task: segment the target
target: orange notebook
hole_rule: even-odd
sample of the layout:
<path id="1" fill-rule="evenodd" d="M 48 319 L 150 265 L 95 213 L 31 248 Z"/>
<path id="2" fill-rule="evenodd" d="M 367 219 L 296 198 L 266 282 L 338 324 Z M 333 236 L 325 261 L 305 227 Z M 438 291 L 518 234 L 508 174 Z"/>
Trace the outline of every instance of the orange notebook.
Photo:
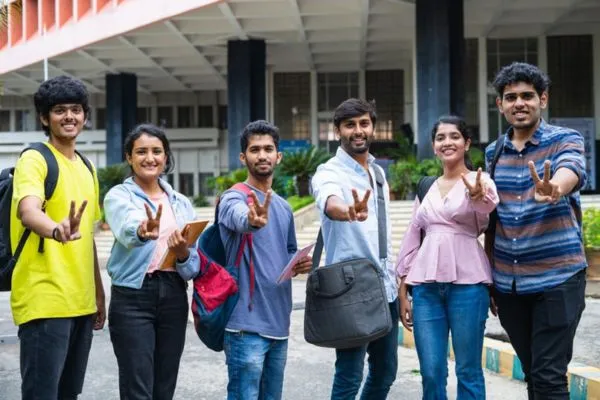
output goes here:
<path id="1" fill-rule="evenodd" d="M 207 225 L 209 221 L 193 221 L 185 225 L 182 231 L 183 236 L 186 238 L 188 246 L 190 246 L 195 243 L 198 239 L 200 235 Z M 175 267 L 176 260 L 176 256 L 174 252 L 169 249 L 165 254 L 162 259 L 160 263 L 160 269 L 173 268 Z"/>

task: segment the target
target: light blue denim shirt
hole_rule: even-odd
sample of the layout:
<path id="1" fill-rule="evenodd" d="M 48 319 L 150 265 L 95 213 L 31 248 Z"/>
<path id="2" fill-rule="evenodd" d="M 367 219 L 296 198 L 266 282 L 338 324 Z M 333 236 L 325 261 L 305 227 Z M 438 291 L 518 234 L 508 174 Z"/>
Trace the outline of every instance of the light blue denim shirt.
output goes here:
<path id="1" fill-rule="evenodd" d="M 381 168 L 374 163 L 375 159 L 371 154 L 368 159 L 369 173 L 340 147 L 335 156 L 327 162 L 319 166 L 312 180 L 312 188 L 320 214 L 324 240 L 324 247 L 326 254 L 326 264 L 331 264 L 357 258 L 366 258 L 382 268 L 388 301 L 392 302 L 397 298 L 397 292 L 396 275 L 392 258 L 392 243 L 391 226 L 389 212 L 389 187 L 386 180 L 384 187 L 384 191 L 387 225 L 387 256 L 384 260 L 379 258 L 377 191 L 374 168 Z M 336 196 L 342 199 L 348 204 L 353 204 L 352 189 L 356 189 L 361 200 L 368 189 L 372 191 L 368 201 L 368 217 L 366 221 L 357 222 L 334 221 L 325 214 L 326 200 L 331 196 Z"/>
<path id="2" fill-rule="evenodd" d="M 138 289 L 142 287 L 143 281 L 155 249 L 156 240 L 141 241 L 137 234 L 138 225 L 147 217 L 144 204 L 148 204 L 155 215 L 158 209 L 132 178 L 127 178 L 124 183 L 111 188 L 104 200 L 104 208 L 106 220 L 115 236 L 115 241 L 107 265 L 107 269 L 113 285 Z M 167 194 L 175 216 L 177 225 L 181 229 L 187 223 L 196 219 L 196 213 L 189 199 L 176 191 L 163 179 L 159 179 L 159 184 Z M 195 248 L 190 248 L 190 255 L 185 262 L 176 264 L 176 269 L 184 280 L 188 280 L 196 276 L 199 270 L 199 257 Z"/>

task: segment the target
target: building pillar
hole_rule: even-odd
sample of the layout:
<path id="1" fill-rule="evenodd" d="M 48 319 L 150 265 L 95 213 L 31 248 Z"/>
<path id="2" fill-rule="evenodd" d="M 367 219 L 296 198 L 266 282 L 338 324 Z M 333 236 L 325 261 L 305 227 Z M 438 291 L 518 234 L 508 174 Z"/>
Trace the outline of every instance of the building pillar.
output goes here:
<path id="1" fill-rule="evenodd" d="M 318 76 L 316 70 L 310 70 L 310 115 L 311 137 L 311 144 L 318 148 L 319 146 L 319 134 L 318 107 Z"/>
<path id="2" fill-rule="evenodd" d="M 420 0 L 416 3 L 416 45 L 418 108 L 418 130 L 415 134 L 419 137 L 417 149 L 418 159 L 428 158 L 433 156 L 429 131 L 439 116 L 450 113 L 464 116 L 464 46 L 463 0 Z"/>
<path id="3" fill-rule="evenodd" d="M 238 40 L 232 40 L 228 42 L 228 73 L 227 77 L 228 97 L 228 165 L 230 170 L 240 167 L 239 155 L 240 151 L 239 138 L 244 127 L 251 121 L 266 118 L 266 73 L 266 45 L 264 40 L 251 39 L 246 41 Z"/>
<path id="4" fill-rule="evenodd" d="M 478 37 L 478 92 L 479 114 L 479 138 L 481 143 L 489 143 L 496 140 L 496 132 L 494 133 L 494 137 L 490 137 L 489 127 L 488 94 L 487 62 L 487 37 Z"/>
<path id="5" fill-rule="evenodd" d="M 137 105 L 137 77 L 135 74 L 123 73 L 106 75 L 106 165 L 118 164 L 124 160 L 124 148 L 123 146 L 126 135 L 132 130 L 136 123 Z"/>

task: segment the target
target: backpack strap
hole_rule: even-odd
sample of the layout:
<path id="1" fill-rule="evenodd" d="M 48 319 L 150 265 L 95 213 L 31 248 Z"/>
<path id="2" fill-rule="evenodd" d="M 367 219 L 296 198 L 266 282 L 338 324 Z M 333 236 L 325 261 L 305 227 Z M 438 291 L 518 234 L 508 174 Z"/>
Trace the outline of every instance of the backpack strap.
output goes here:
<path id="1" fill-rule="evenodd" d="M 42 211 L 45 212 L 48 200 L 52 197 L 57 185 L 59 172 L 58 163 L 52 151 L 42 142 L 32 143 L 32 144 L 21 152 L 21 155 L 28 150 L 34 150 L 42 154 L 47 166 L 47 173 L 44 182 L 44 194 L 45 198 L 42 207 Z M 40 236 L 38 252 L 43 253 L 44 249 L 44 238 Z M 30 233 L 28 228 L 23 235 L 26 240 Z M 19 246 L 20 248 L 21 243 L 20 241 Z"/>
<path id="2" fill-rule="evenodd" d="M 494 210 L 490 213 L 489 218 L 488 226 L 485 232 L 484 243 L 484 250 L 487 256 L 491 265 L 493 266 L 493 252 L 495 241 L 496 226 L 499 216 L 495 207 Z M 495 169 L 503 150 L 506 139 L 506 134 L 503 134 L 498 137 L 494 151 L 494 155 L 489 165 L 488 172 L 492 180 L 495 178 Z"/>
<path id="3" fill-rule="evenodd" d="M 253 297 L 255 289 L 255 269 L 253 259 L 253 237 L 252 233 L 243 233 L 240 245 L 237 253 L 235 265 L 239 268 L 240 267 L 245 247 L 247 246 L 249 250 L 249 276 L 250 280 L 249 285 L 250 296 L 248 309 L 251 311 L 253 307 Z M 252 190 L 246 183 L 237 183 L 230 188 L 242 192 L 246 195 L 246 203 L 249 205 L 253 204 L 253 200 L 249 195 Z"/>

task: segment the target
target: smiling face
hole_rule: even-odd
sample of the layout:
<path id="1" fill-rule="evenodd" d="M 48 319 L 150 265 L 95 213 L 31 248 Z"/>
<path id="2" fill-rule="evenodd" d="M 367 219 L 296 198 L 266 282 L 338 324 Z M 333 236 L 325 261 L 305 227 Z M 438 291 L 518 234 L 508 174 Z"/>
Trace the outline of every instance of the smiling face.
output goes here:
<path id="1" fill-rule="evenodd" d="M 131 167 L 135 177 L 143 181 L 150 181 L 158 179 L 165 169 L 167 157 L 162 141 L 158 138 L 147 134 L 143 134 L 134 141 L 131 154 L 126 154 L 127 161 Z"/>
<path id="2" fill-rule="evenodd" d="M 546 108 L 548 100 L 548 96 L 547 92 L 543 92 L 540 97 L 536 91 L 533 85 L 523 82 L 518 82 L 505 87 L 502 97 L 497 97 L 496 102 L 499 110 L 505 117 L 507 121 L 515 130 L 528 131 L 535 128 L 541 119 L 541 111 Z"/>
<path id="3" fill-rule="evenodd" d="M 247 166 L 249 174 L 259 179 L 269 178 L 273 173 L 275 166 L 279 163 L 283 155 L 278 151 L 273 138 L 270 134 L 253 134 L 248 137 L 248 146 L 245 152 L 240 154 L 240 160 Z"/>
<path id="4" fill-rule="evenodd" d="M 369 113 L 363 115 L 341 121 L 339 128 L 335 128 L 335 131 L 341 143 L 341 147 L 350 155 L 364 154 L 368 151 L 375 136 L 375 130 L 371 119 Z"/>
<path id="5" fill-rule="evenodd" d="M 447 123 L 440 123 L 436 131 L 433 142 L 433 149 L 435 154 L 441 161 L 443 165 L 453 165 L 460 162 L 464 163 L 465 155 L 469 148 L 470 144 L 470 140 L 466 140 L 459 130 L 456 125 Z"/>
<path id="6" fill-rule="evenodd" d="M 86 119 L 85 113 L 81 104 L 57 104 L 50 109 L 48 117 L 43 116 L 39 117 L 43 125 L 48 127 L 50 132 L 51 137 L 63 141 L 75 140 L 76 138 L 83 129 Z"/>

